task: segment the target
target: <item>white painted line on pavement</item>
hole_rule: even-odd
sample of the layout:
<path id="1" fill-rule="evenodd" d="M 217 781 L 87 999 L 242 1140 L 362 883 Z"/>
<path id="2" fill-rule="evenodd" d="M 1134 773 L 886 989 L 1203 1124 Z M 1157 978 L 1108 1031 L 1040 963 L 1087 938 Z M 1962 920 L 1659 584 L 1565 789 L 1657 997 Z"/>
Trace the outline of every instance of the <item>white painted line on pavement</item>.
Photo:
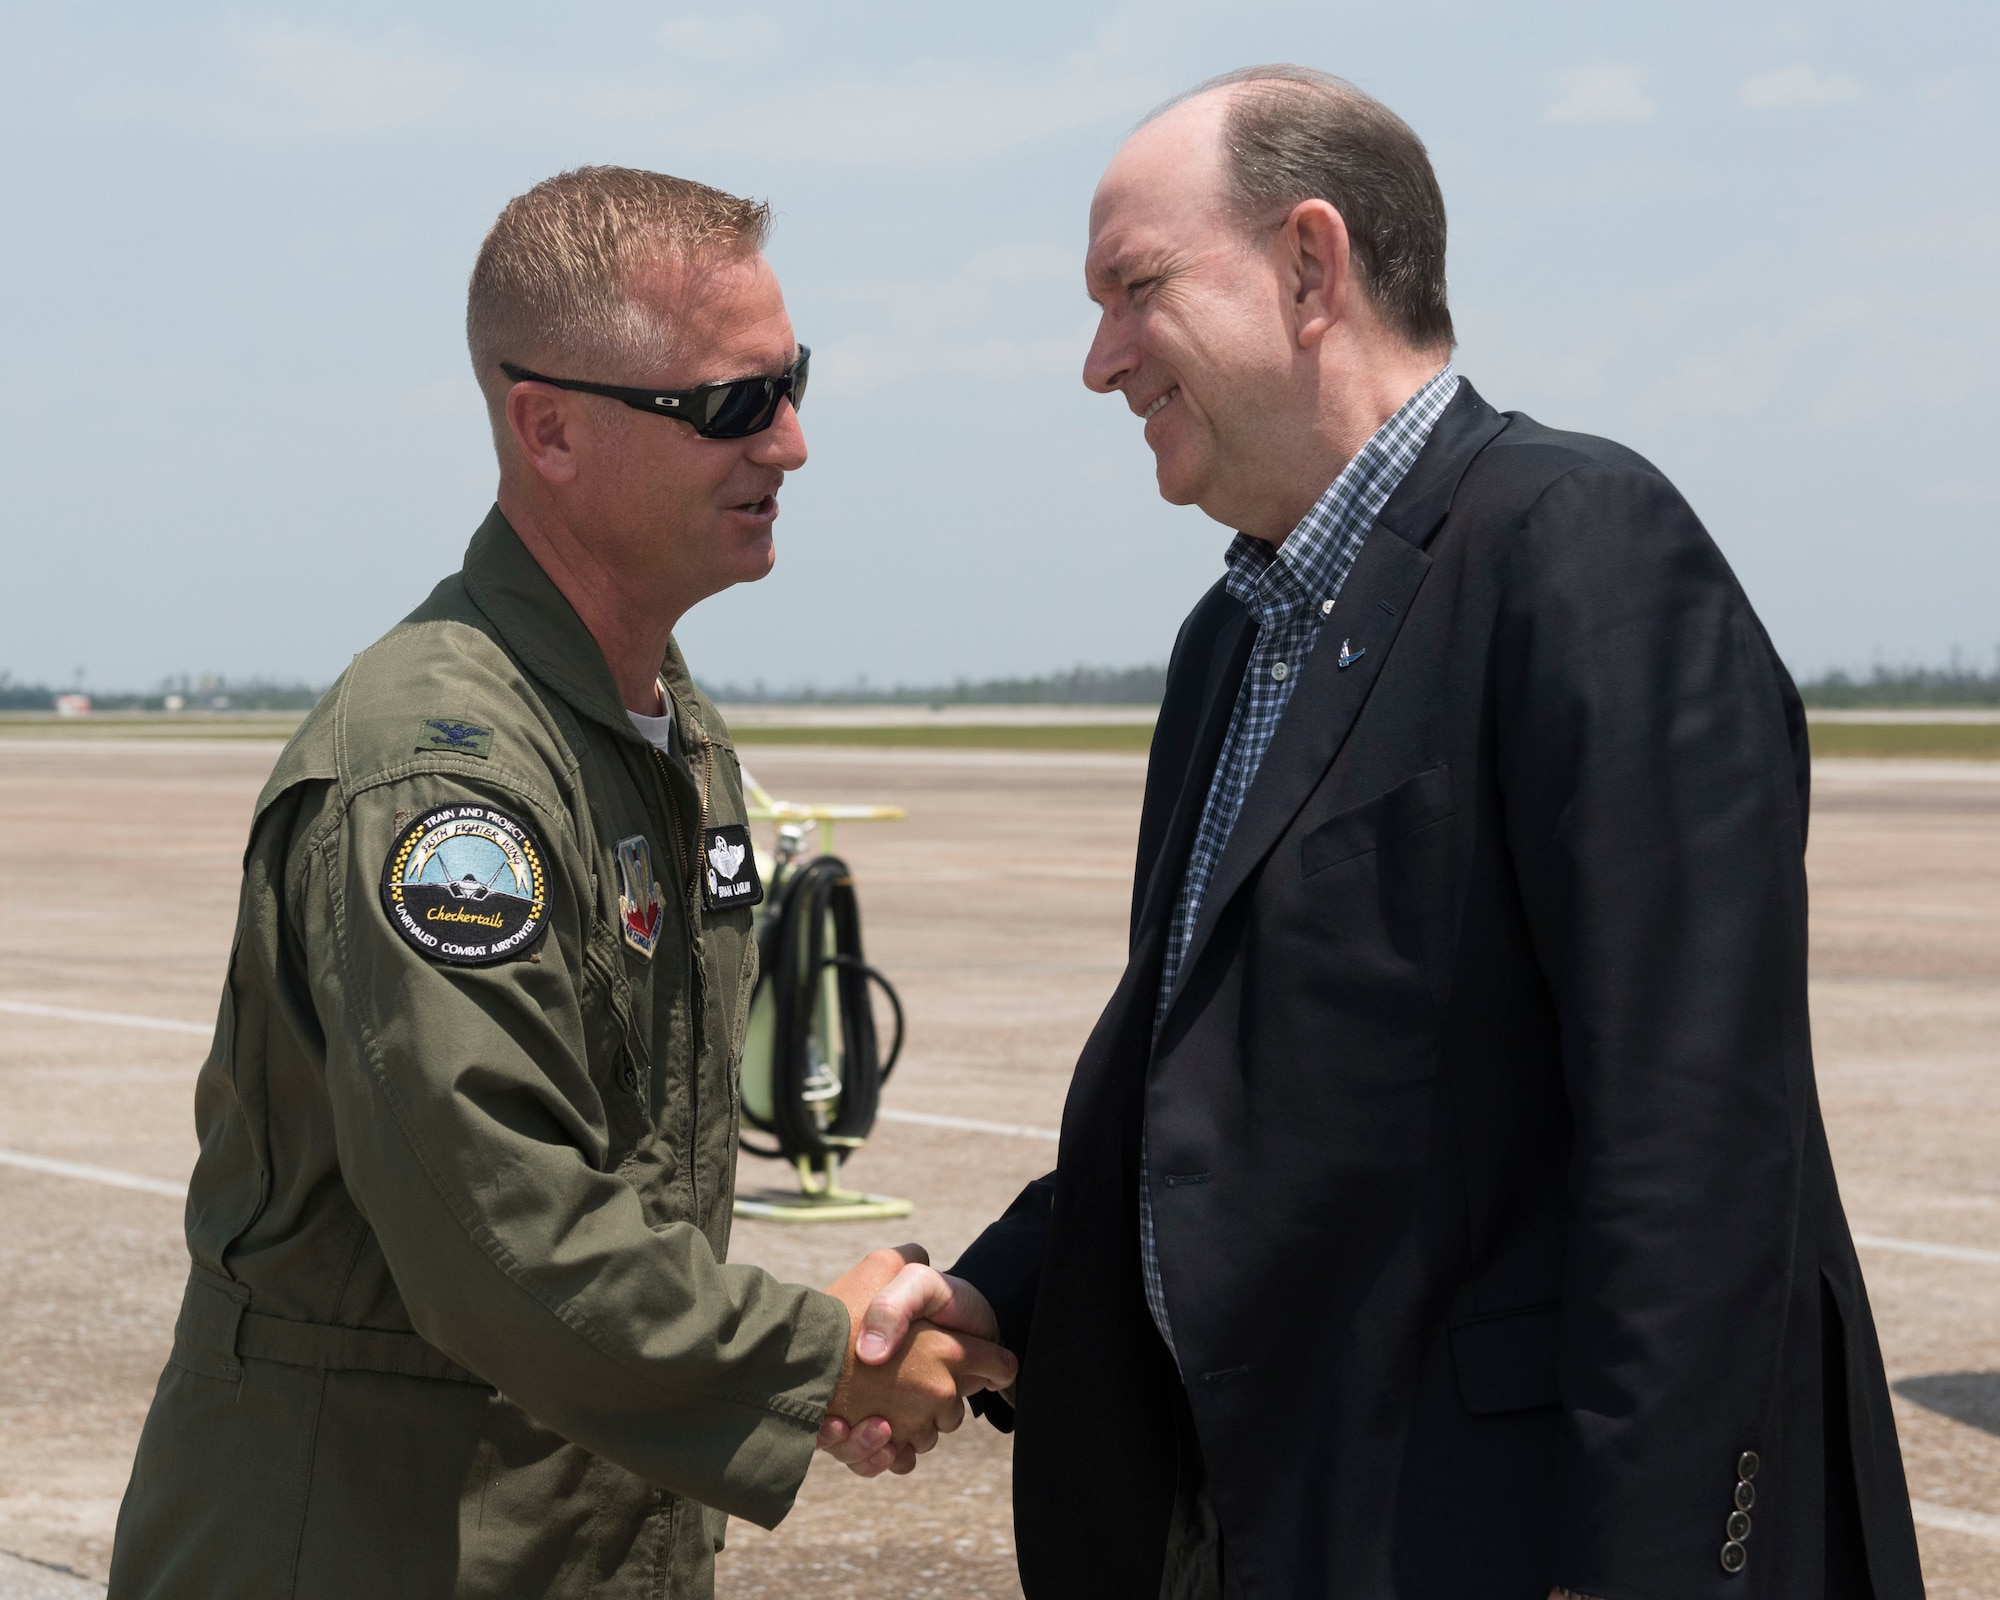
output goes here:
<path id="1" fill-rule="evenodd" d="M 1856 1233 L 1852 1238 L 1856 1246 L 1989 1265 L 2000 1265 L 1999 1251 Z"/>
<path id="2" fill-rule="evenodd" d="M 1914 1521 L 1922 1526 L 1969 1534 L 1988 1539 L 2000 1540 L 2000 1516 L 1970 1511 L 1923 1500 L 1912 1500 L 1911 1505 Z"/>
<path id="3" fill-rule="evenodd" d="M 0 1012 L 62 1020 L 211 1036 L 212 1026 L 168 1019 L 54 1006 L 14 1000 L 0 1000 Z M 886 1107 L 877 1111 L 880 1120 L 992 1135 L 1057 1142 L 1061 1134 L 1055 1129 Z M 0 1150 L 0 1163 L 184 1198 L 185 1188 L 137 1175 Z M 1999 1266 L 2000 1252 L 1874 1235 L 1853 1235 L 1856 1246 Z"/>
<path id="4" fill-rule="evenodd" d="M 0 999 L 0 1012 L 26 1016 L 177 1033 L 208 1037 L 214 1033 L 214 1025 L 129 1014 L 53 1006 L 31 1002 Z"/>
<path id="5" fill-rule="evenodd" d="M 185 1200 L 187 1193 L 186 1185 L 117 1170 L 41 1156 L 28 1152 L 0 1148 L 0 1165 Z"/>
<path id="6" fill-rule="evenodd" d="M 1058 1130 L 1025 1125 L 1009 1124 L 931 1113 L 885 1108 L 878 1109 L 878 1119 L 941 1128 L 1055 1142 L 1060 1138 Z"/>
<path id="7" fill-rule="evenodd" d="M 105 1600 L 106 1586 L 76 1575 L 69 1570 L 7 1552 L 0 1552 L 0 1600 Z"/>

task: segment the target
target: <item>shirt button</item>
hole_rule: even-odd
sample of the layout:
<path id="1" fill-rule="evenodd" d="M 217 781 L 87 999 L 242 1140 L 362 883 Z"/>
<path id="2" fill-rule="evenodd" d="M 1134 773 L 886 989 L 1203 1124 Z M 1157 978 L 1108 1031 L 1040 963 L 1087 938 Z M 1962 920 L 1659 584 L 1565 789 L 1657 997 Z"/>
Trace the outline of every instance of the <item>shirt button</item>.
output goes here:
<path id="1" fill-rule="evenodd" d="M 1281 661 L 1273 664 L 1271 668 L 1271 677 L 1277 681 L 1283 681 L 1288 675 L 1288 665 Z"/>
<path id="2" fill-rule="evenodd" d="M 1323 615 L 1329 615 L 1334 607 L 1335 601 L 1330 598 L 1323 601 L 1320 608 Z"/>

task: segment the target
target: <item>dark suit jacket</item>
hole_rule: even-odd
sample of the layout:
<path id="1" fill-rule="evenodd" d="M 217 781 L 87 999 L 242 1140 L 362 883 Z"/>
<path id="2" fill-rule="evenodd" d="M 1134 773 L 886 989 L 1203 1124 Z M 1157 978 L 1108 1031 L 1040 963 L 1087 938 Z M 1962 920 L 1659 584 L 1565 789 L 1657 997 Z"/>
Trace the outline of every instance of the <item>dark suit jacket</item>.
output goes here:
<path id="1" fill-rule="evenodd" d="M 1192 1416 L 1234 1579 L 1246 1596 L 1542 1600 L 1553 1582 L 1611 1600 L 1867 1594 L 1890 1600 L 1922 1594 L 1905 1486 L 1872 1320 L 1829 1162 L 1812 1073 L 1806 993 L 1806 737 L 1798 696 L 1722 556 L 1673 486 L 1630 450 L 1493 411 L 1465 384 L 1374 527 L 1299 680 L 1208 891 L 1157 1046 L 1150 1038 L 1166 928 L 1255 627 L 1218 584 L 1182 627 L 1152 752 L 1140 833 L 1130 963 L 1075 1069 L 1054 1173 L 1032 1185 L 954 1268 L 988 1294 L 1022 1363 L 1014 1480 L 1019 1558 L 1028 1597 L 1156 1597 L 1176 1468 L 1176 1414 Z M 1147 1315 L 1137 1263 L 1136 1156 L 1143 1113 L 1164 1284 L 1185 1387 Z M 1743 1572 L 1720 1562 L 1744 1451 L 1760 1456 Z"/>

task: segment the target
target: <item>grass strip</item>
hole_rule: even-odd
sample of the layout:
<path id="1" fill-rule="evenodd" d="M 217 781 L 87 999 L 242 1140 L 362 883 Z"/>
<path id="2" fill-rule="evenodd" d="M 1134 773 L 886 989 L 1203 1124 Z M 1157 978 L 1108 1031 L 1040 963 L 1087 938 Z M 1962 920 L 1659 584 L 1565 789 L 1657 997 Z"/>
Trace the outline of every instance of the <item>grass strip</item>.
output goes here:
<path id="1" fill-rule="evenodd" d="M 1813 755 L 1825 758 L 2000 760 L 2000 723 L 1838 723 L 1816 722 L 1807 724 Z"/>
<path id="2" fill-rule="evenodd" d="M 22 718 L 0 718 L 0 739 L 49 739 L 83 743 L 112 739 L 139 739 L 151 741 L 210 740 L 284 742 L 298 728 L 299 718 L 266 721 L 172 720 L 164 718 L 128 719 L 94 716 L 88 719 L 41 720 Z"/>
<path id="3" fill-rule="evenodd" d="M 996 725 L 985 724 L 929 725 L 737 727 L 731 733 L 738 746 L 770 744 L 937 748 L 980 748 L 1143 753 L 1149 749 L 1153 730 L 1148 724 Z"/>
<path id="4" fill-rule="evenodd" d="M 1151 745 L 1152 727 L 1132 724 L 924 724 L 916 725 L 842 726 L 799 725 L 743 727 L 733 730 L 736 742 L 743 746 L 777 744 L 861 747 L 968 748 L 1144 753 Z M 1814 755 L 1828 758 L 2000 760 L 2000 723 L 1870 723 L 1809 723 L 1809 735 Z M 124 718 L 97 716 L 88 719 L 58 720 L 35 717 L 0 717 L 0 737 L 88 741 L 107 738 L 186 739 L 283 742 L 296 729 L 296 719 Z"/>
<path id="5" fill-rule="evenodd" d="M 1150 746 L 1152 728 L 1136 725 L 928 725 L 905 726 L 791 726 L 741 727 L 732 731 L 738 745 L 773 744 L 935 748 L 977 748 L 1133 752 L 1144 753 Z M 2000 760 L 2000 724 L 1872 724 L 1816 723 L 1809 725 L 1813 754 L 1828 758 Z"/>

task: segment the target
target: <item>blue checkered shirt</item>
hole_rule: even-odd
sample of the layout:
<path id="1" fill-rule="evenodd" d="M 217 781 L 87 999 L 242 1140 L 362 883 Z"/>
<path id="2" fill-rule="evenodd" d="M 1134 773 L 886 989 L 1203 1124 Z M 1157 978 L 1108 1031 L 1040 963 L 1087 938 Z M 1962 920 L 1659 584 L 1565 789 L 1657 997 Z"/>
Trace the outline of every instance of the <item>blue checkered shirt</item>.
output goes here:
<path id="1" fill-rule="evenodd" d="M 1156 1037 L 1207 888 L 1298 677 L 1376 518 L 1423 448 L 1439 416 L 1458 390 L 1459 379 L 1449 361 L 1366 442 L 1280 546 L 1240 533 L 1227 550 L 1225 588 L 1256 620 L 1258 630 L 1213 777 L 1170 925 L 1155 1015 Z M 1139 1181 L 1141 1263 L 1144 1291 L 1153 1319 L 1171 1352 L 1173 1345 L 1153 1226 L 1146 1143 L 1142 1130 Z"/>

